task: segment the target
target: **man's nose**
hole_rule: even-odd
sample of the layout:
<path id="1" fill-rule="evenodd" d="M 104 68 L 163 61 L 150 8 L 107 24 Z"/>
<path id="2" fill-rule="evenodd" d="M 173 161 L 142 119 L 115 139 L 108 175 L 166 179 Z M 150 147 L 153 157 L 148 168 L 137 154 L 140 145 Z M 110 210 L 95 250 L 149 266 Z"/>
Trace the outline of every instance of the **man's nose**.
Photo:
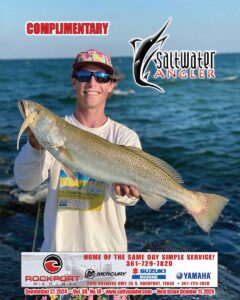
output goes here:
<path id="1" fill-rule="evenodd" d="M 95 85 L 97 83 L 95 78 L 93 74 L 92 75 L 88 83 L 91 85 Z"/>

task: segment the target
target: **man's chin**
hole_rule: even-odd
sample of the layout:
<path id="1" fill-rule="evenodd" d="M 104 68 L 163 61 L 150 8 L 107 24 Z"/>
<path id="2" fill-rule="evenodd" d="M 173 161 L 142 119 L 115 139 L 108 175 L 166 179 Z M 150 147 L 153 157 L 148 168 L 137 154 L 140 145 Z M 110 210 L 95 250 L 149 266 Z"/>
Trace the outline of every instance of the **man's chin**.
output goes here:
<path id="1" fill-rule="evenodd" d="M 103 101 L 96 98 L 87 98 L 86 100 L 85 98 L 84 104 L 85 108 L 89 108 L 91 109 L 99 107 L 105 104 L 105 102 L 103 102 Z"/>

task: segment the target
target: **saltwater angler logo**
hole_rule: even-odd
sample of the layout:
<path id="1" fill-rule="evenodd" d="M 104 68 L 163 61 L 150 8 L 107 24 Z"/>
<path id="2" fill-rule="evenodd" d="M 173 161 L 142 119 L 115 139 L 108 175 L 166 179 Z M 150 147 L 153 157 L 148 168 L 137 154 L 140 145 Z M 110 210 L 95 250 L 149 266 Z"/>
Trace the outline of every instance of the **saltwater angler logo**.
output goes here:
<path id="1" fill-rule="evenodd" d="M 214 60 L 216 51 L 212 50 L 202 51 L 163 51 L 161 50 L 170 34 L 163 34 L 166 30 L 171 22 L 172 18 L 169 18 L 165 25 L 156 33 L 152 36 L 148 37 L 144 40 L 140 38 L 135 38 L 128 42 L 133 46 L 134 53 L 133 62 L 133 74 L 135 82 L 140 86 L 145 87 L 151 87 L 158 90 L 163 93 L 166 91 L 159 85 L 149 81 L 149 79 L 151 72 L 146 69 L 152 61 L 155 65 L 156 71 L 153 77 L 156 79 L 161 78 L 200 79 L 208 78 L 209 79 L 215 78 L 215 62 Z M 141 44 L 137 48 L 137 43 Z"/>

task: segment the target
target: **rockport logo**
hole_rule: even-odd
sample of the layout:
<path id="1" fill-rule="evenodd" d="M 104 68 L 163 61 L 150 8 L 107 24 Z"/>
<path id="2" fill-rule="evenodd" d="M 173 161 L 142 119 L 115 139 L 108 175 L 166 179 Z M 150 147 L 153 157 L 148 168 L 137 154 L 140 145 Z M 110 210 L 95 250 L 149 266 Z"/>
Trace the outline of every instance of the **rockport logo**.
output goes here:
<path id="1" fill-rule="evenodd" d="M 215 68 L 214 57 L 217 52 L 213 50 L 203 51 L 162 51 L 162 48 L 170 34 L 164 34 L 172 19 L 173 18 L 169 18 L 165 25 L 156 33 L 153 35 L 148 37 L 144 40 L 140 38 L 135 38 L 128 42 L 133 46 L 134 53 L 133 62 L 133 74 L 135 82 L 142 87 L 151 87 L 160 91 L 161 92 L 165 92 L 163 88 L 159 85 L 149 81 L 149 79 L 151 72 L 147 69 L 151 61 L 155 64 L 156 71 L 153 77 L 156 79 L 159 78 L 177 78 L 184 79 L 188 78 L 193 79 L 215 78 Z"/>
<path id="2" fill-rule="evenodd" d="M 25 281 L 34 282 L 58 282 L 56 281 L 63 282 L 75 282 L 80 280 L 81 278 L 81 276 L 70 276 L 72 275 L 64 276 L 66 275 L 60 276 L 55 275 L 53 276 L 38 275 L 30 276 L 26 275 L 25 277 Z"/>
<path id="3" fill-rule="evenodd" d="M 58 255 L 52 254 L 50 255 L 49 255 L 44 259 L 43 266 L 46 271 L 51 274 L 54 274 L 60 271 L 62 267 L 62 262 L 61 258 Z"/>

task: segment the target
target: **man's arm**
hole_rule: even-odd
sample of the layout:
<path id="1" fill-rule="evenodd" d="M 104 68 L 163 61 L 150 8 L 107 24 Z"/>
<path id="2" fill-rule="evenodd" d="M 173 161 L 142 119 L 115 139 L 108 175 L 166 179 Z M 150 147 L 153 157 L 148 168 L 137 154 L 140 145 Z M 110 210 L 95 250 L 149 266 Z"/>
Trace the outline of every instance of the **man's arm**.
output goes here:
<path id="1" fill-rule="evenodd" d="M 41 183 L 45 181 L 49 176 L 48 171 L 50 168 L 52 161 L 52 156 L 48 152 L 44 150 L 36 140 L 34 136 L 31 132 L 28 132 L 29 140 L 26 145 L 23 146 L 20 152 L 16 158 L 14 166 L 14 174 L 17 185 L 23 190 L 27 191 L 31 191 L 38 187 Z"/>

